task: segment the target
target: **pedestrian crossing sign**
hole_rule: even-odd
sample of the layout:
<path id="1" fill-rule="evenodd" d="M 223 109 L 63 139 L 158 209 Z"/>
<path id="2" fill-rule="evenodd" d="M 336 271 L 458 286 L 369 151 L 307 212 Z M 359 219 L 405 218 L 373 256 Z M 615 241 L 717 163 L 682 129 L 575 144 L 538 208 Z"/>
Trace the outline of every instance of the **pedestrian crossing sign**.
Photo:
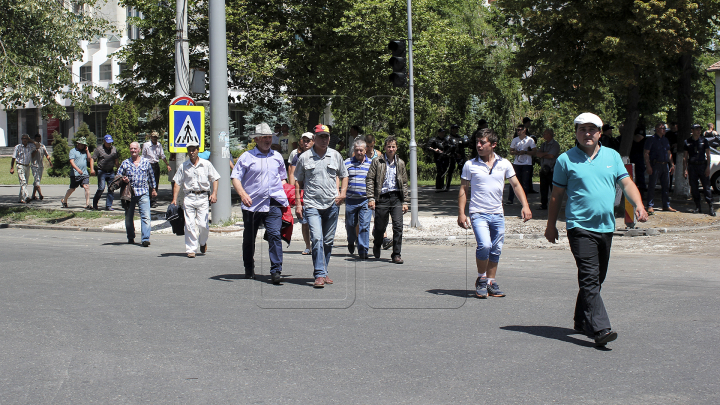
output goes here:
<path id="1" fill-rule="evenodd" d="M 187 143 L 193 140 L 199 143 L 199 151 L 202 152 L 205 148 L 204 142 L 205 136 L 205 111 L 203 106 L 170 105 L 170 110 L 169 135 L 170 133 L 169 146 L 170 153 L 187 153 Z"/>

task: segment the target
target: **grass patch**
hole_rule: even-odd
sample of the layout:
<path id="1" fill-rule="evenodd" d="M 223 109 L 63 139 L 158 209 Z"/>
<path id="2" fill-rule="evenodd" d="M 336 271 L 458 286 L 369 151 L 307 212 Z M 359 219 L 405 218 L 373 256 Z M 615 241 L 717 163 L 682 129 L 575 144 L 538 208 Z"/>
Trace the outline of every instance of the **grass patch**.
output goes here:
<path id="1" fill-rule="evenodd" d="M 237 222 L 242 222 L 242 218 L 240 217 L 235 216 L 231 216 L 231 218 L 225 221 L 217 223 L 213 223 L 209 226 L 212 228 L 217 228 L 221 227 L 234 226 Z"/>
<path id="2" fill-rule="evenodd" d="M 88 212 L 73 212 L 57 210 L 51 210 L 32 208 L 23 206 L 19 207 L 0 207 L 0 222 L 13 221 L 24 221 L 34 219 L 38 219 L 50 223 L 54 223 L 74 218 L 95 219 L 99 218 L 103 216 L 100 212 L 86 211 Z"/>

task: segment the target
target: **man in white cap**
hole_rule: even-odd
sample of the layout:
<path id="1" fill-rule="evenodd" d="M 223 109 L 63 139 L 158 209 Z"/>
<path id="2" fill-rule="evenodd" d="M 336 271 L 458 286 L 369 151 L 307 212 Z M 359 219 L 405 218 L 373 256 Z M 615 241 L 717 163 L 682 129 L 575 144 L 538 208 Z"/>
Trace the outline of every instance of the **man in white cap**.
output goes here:
<path id="1" fill-rule="evenodd" d="M 277 284 L 281 283 L 283 257 L 281 236 L 282 216 L 282 209 L 288 206 L 288 200 L 283 187 L 287 177 L 284 163 L 281 153 L 271 149 L 273 138 L 273 132 L 267 123 L 262 123 L 256 126 L 255 132 L 251 137 L 255 139 L 256 144 L 255 148 L 242 154 L 238 159 L 231 175 L 232 184 L 241 198 L 244 228 L 243 235 L 243 261 L 246 278 L 255 279 L 255 241 L 260 224 L 264 225 L 269 246 L 270 270 L 272 283 Z"/>
<path id="2" fill-rule="evenodd" d="M 609 147 L 602 147 L 599 143 L 603 123 L 597 115 L 584 112 L 574 120 L 578 145 L 564 153 L 557 159 L 553 174 L 553 190 L 549 205 L 548 220 L 544 237 L 553 244 L 559 239 L 556 223 L 564 195 L 568 194 L 566 206 L 566 226 L 570 247 L 577 263 L 579 288 L 574 317 L 574 330 L 592 336 L 599 347 L 617 338 L 617 333 L 613 331 L 600 294 L 601 286 L 607 273 L 613 233 L 615 229 L 614 202 L 615 198 L 615 185 L 618 183 L 635 209 L 635 215 L 640 222 L 645 222 L 648 217 L 639 191 L 629 176 L 619 154 Z"/>
<path id="3" fill-rule="evenodd" d="M 177 197 L 181 186 L 185 196 L 183 201 L 185 224 L 185 239 L 186 253 L 189 258 L 194 258 L 199 244 L 200 253 L 207 253 L 207 241 L 209 234 L 209 204 L 214 204 L 217 200 L 218 181 L 221 177 L 210 161 L 198 157 L 199 142 L 192 140 L 187 143 L 187 152 L 189 159 L 184 162 L 177 171 L 173 179 L 174 183 L 172 204 L 177 204 Z"/>

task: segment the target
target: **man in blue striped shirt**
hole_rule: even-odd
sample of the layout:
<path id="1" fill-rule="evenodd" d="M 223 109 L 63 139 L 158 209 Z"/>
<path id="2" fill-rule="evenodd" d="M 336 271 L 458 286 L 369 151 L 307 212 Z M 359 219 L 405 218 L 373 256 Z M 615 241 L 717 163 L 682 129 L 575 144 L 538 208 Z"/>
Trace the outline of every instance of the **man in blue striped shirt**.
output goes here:
<path id="1" fill-rule="evenodd" d="M 356 241 L 358 245 L 358 255 L 361 260 L 367 259 L 369 247 L 369 233 L 371 218 L 371 210 L 369 210 L 366 189 L 366 181 L 368 172 L 372 161 L 366 157 L 366 142 L 360 138 L 353 143 L 353 156 L 345 160 L 344 163 L 347 169 L 349 181 L 347 193 L 346 204 L 345 224 L 347 233 L 348 247 L 349 252 L 353 254 L 355 250 L 355 245 Z M 358 231 L 356 234 L 356 225 L 359 225 Z"/>
<path id="2" fill-rule="evenodd" d="M 126 231 L 129 244 L 134 244 L 135 231 L 134 222 L 134 213 L 136 204 L 139 208 L 141 219 L 141 241 L 143 247 L 148 247 L 150 244 L 149 240 L 151 231 L 150 214 L 150 196 L 154 198 L 158 195 L 156 191 L 157 187 L 153 170 L 150 161 L 140 155 L 140 146 L 138 142 L 132 142 L 129 146 L 131 157 L 123 161 L 117 173 L 123 176 L 123 181 L 127 183 L 127 187 L 132 187 L 133 195 L 129 203 L 128 208 L 125 213 L 125 219 Z"/>

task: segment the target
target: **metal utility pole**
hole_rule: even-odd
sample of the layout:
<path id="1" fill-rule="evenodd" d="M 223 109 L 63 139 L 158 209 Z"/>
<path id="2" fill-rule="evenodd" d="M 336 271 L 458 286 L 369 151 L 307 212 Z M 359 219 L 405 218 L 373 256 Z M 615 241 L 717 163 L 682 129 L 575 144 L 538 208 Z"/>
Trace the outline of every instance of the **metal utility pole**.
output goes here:
<path id="1" fill-rule="evenodd" d="M 210 120 L 211 130 L 209 136 L 211 148 L 211 162 L 220 175 L 223 186 L 219 187 L 217 194 L 217 201 L 212 207 L 212 222 L 216 224 L 226 221 L 231 218 L 231 190 L 228 186 L 230 174 L 230 170 L 227 161 L 229 157 L 229 121 L 227 75 L 227 54 L 226 31 L 225 0 L 209 0 L 209 42 Z"/>
<path id="2" fill-rule="evenodd" d="M 189 42 L 187 34 L 188 19 L 187 16 L 187 0 L 176 0 L 176 30 L 175 53 L 175 97 L 185 96 L 189 96 L 190 83 L 189 70 Z M 186 158 L 185 154 L 179 153 L 175 153 L 175 170 L 181 168 Z M 177 199 L 178 204 L 182 204 L 184 199 L 184 194 L 181 187 Z"/>
<path id="3" fill-rule="evenodd" d="M 410 132 L 411 136 L 410 143 L 410 171 L 411 193 L 411 219 L 410 226 L 416 228 L 421 227 L 418 216 L 418 187 L 417 164 L 417 144 L 415 138 L 415 120 L 414 97 L 413 50 L 412 21 L 412 11 L 411 0 L 407 0 L 408 41 L 409 67 L 409 86 L 410 108 Z"/>

